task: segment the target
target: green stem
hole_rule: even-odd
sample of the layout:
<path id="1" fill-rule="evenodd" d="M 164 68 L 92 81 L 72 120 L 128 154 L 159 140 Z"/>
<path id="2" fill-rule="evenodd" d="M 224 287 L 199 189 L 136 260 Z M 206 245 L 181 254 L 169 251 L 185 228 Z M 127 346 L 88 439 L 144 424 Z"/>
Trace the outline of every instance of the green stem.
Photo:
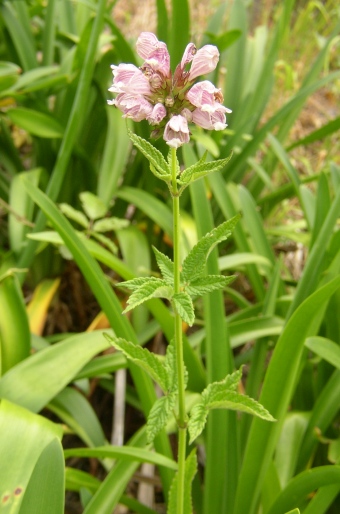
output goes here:
<path id="1" fill-rule="evenodd" d="M 178 382 L 178 419 L 177 421 L 179 430 L 178 453 L 178 472 L 177 505 L 177 514 L 184 514 L 183 507 L 185 479 L 186 437 L 186 422 L 185 399 L 184 365 L 183 354 L 182 329 L 182 320 L 175 309 L 175 333 L 176 355 Z M 172 147 L 172 186 L 173 208 L 173 246 L 174 268 L 174 294 L 180 293 L 180 219 L 179 198 L 176 177 L 177 170 L 176 163 L 176 149 Z"/>

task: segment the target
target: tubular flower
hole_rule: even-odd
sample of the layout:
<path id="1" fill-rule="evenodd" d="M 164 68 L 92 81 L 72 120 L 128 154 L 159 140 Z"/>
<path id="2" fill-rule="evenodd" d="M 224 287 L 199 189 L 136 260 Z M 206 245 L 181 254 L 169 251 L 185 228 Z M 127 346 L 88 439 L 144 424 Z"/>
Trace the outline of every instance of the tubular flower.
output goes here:
<path id="1" fill-rule="evenodd" d="M 181 61 L 172 75 L 170 68 L 170 57 L 166 44 L 158 40 L 154 34 L 149 32 L 142 32 L 136 43 L 137 53 L 144 61 L 140 69 L 131 64 L 112 65 L 113 83 L 109 90 L 117 95 L 116 99 L 107 101 L 109 105 L 114 105 L 123 112 L 123 117 L 130 118 L 136 121 L 147 120 L 154 128 L 150 137 L 158 137 L 162 136 L 169 146 L 177 148 L 190 140 L 190 134 L 188 123 L 193 123 L 205 129 L 212 130 L 222 130 L 226 128 L 226 115 L 232 111 L 223 106 L 223 98 L 222 91 L 206 80 L 194 84 L 194 80 L 200 75 L 209 73 L 216 68 L 219 58 L 219 53 L 217 47 L 210 45 L 205 45 L 198 51 L 193 43 L 188 43 Z"/>

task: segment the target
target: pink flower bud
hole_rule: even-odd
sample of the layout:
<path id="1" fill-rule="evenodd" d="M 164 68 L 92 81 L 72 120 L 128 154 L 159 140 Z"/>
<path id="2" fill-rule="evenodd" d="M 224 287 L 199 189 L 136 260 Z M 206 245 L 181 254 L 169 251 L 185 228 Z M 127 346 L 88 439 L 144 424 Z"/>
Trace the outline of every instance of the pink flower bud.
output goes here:
<path id="1" fill-rule="evenodd" d="M 116 99 L 110 102 L 110 104 L 116 105 L 117 108 L 123 112 L 123 117 L 132 119 L 137 122 L 147 119 L 152 112 L 153 108 L 151 104 L 141 95 L 134 95 L 123 93 L 117 95 Z"/>
<path id="2" fill-rule="evenodd" d="M 193 58 L 189 75 L 189 81 L 193 80 L 197 77 L 201 75 L 209 73 L 215 69 L 219 60 L 219 52 L 216 46 L 210 45 L 206 45 L 199 49 Z"/>
<path id="3" fill-rule="evenodd" d="M 167 144 L 172 147 L 177 148 L 181 146 L 185 143 L 189 142 L 190 138 L 188 124 L 186 118 L 180 115 L 172 117 L 167 124 L 165 128 L 163 137 Z"/>
<path id="4" fill-rule="evenodd" d="M 192 121 L 197 125 L 205 129 L 210 130 L 223 130 L 227 127 L 225 114 L 224 113 L 226 108 L 221 107 L 221 109 L 217 109 L 213 112 L 202 111 L 199 107 L 193 111 L 193 117 Z"/>
<path id="5" fill-rule="evenodd" d="M 192 113 L 188 108 L 184 108 L 181 112 L 180 114 L 189 122 L 193 121 L 192 120 Z"/>
<path id="6" fill-rule="evenodd" d="M 192 61 L 197 51 L 196 47 L 193 43 L 189 43 L 186 48 L 183 55 L 180 65 L 181 69 L 184 70 L 185 66 Z"/>
<path id="7" fill-rule="evenodd" d="M 151 93 L 149 81 L 148 79 L 139 68 L 131 64 L 121 64 L 118 66 L 111 65 L 111 69 L 112 67 L 114 77 L 113 84 L 109 91 L 117 93 L 125 93 L 146 95 L 150 95 Z"/>
<path id="8" fill-rule="evenodd" d="M 153 108 L 152 112 L 151 113 L 147 118 L 147 119 L 151 125 L 157 125 L 163 120 L 167 113 L 167 111 L 164 105 L 160 103 L 157 103 Z"/>

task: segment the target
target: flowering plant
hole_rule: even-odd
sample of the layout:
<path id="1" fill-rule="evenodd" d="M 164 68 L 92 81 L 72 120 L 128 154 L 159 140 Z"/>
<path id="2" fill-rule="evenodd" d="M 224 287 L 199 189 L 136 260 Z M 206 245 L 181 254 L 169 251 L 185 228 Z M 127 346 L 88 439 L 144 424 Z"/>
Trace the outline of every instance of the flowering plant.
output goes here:
<path id="1" fill-rule="evenodd" d="M 193 248 L 182 263 L 180 259 L 180 216 L 179 201 L 181 193 L 191 183 L 224 167 L 230 158 L 205 163 L 206 154 L 195 164 L 184 170 L 180 168 L 176 153 L 177 148 L 190 140 L 188 121 L 210 130 L 223 130 L 226 126 L 225 112 L 232 112 L 222 105 L 223 97 L 222 92 L 207 80 L 193 84 L 198 75 L 214 70 L 218 62 L 219 52 L 215 46 L 207 45 L 197 51 L 193 43 L 187 45 L 184 54 L 173 75 L 170 70 L 170 57 L 165 43 L 159 41 L 153 33 L 143 32 L 137 40 L 137 53 L 145 60 L 140 69 L 131 64 L 113 65 L 113 85 L 109 90 L 117 94 L 116 98 L 108 102 L 122 111 L 124 117 L 137 121 L 146 120 L 155 127 L 152 133 L 153 138 L 162 136 L 171 149 L 167 159 L 147 141 L 129 131 L 129 135 L 133 143 L 149 161 L 151 171 L 160 179 L 167 183 L 173 202 L 173 261 L 154 247 L 154 251 L 161 277 L 139 277 L 119 284 L 132 292 L 127 302 L 126 312 L 152 298 L 163 298 L 169 301 L 172 307 L 174 319 L 174 340 L 169 344 L 163 361 L 149 351 L 121 338 L 106 336 L 113 346 L 146 371 L 165 393 L 154 403 L 147 420 L 147 438 L 150 443 L 166 425 L 172 414 L 176 419 L 178 431 L 178 470 L 169 494 L 168 514 L 192 514 L 190 484 L 194 477 L 197 465 L 194 449 L 186 459 L 187 432 L 189 432 L 189 444 L 193 443 L 204 429 L 210 409 L 232 409 L 250 413 L 270 421 L 274 420 L 268 411 L 260 404 L 247 396 L 238 393 L 237 388 L 242 376 L 242 370 L 235 371 L 220 381 L 210 383 L 204 390 L 188 416 L 186 401 L 187 373 L 184 361 L 182 330 L 182 321 L 192 326 L 195 321 L 193 298 L 224 288 L 235 278 L 219 275 L 205 275 L 205 264 L 212 249 L 230 236 L 240 216 L 233 218 L 223 223 L 204 236 Z"/>
<path id="2" fill-rule="evenodd" d="M 170 68 L 170 57 L 166 44 L 158 40 L 154 34 L 144 31 L 139 37 L 136 45 L 138 55 L 145 60 L 140 69 L 131 64 L 112 65 L 114 79 L 110 91 L 119 95 L 114 99 L 107 102 L 116 106 L 123 112 L 123 116 L 137 121 L 146 120 L 155 127 L 151 135 L 155 138 L 162 136 L 169 146 L 176 148 L 189 141 L 190 137 L 188 123 L 192 122 L 205 129 L 212 130 L 222 130 L 226 128 L 226 115 L 232 111 L 222 105 L 223 99 L 222 91 L 206 80 L 194 84 L 195 79 L 199 76 L 211 72 L 216 68 L 219 58 L 219 52 L 216 46 L 206 45 L 197 50 L 193 43 L 189 43 L 185 50 L 181 61 L 177 66 L 173 75 Z"/>

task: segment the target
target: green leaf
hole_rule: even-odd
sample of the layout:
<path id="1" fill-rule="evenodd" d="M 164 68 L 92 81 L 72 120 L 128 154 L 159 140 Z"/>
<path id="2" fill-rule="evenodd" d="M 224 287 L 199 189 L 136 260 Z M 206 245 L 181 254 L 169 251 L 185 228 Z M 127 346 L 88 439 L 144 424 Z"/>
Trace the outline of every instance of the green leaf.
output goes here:
<path id="1" fill-rule="evenodd" d="M 165 179 L 166 177 L 171 178 L 171 172 L 168 164 L 165 160 L 162 154 L 151 144 L 142 138 L 128 130 L 129 137 L 133 143 L 149 161 L 154 168 L 154 170 L 159 178 Z"/>
<path id="2" fill-rule="evenodd" d="M 210 32 L 206 32 L 206 35 L 211 39 L 211 43 L 217 46 L 220 52 L 222 52 L 225 50 L 235 42 L 242 34 L 241 30 L 234 29 L 233 30 L 229 30 L 219 35 L 214 35 L 216 34 Z"/>
<path id="3" fill-rule="evenodd" d="M 116 284 L 116 287 L 123 287 L 129 290 L 133 291 L 137 289 L 142 285 L 149 282 L 150 281 L 150 277 L 136 277 L 136 278 L 126 281 L 121 282 Z"/>
<path id="4" fill-rule="evenodd" d="M 164 365 L 158 356 L 146 349 L 132 343 L 121 338 L 112 338 L 109 334 L 104 334 L 106 338 L 112 346 L 119 350 L 129 359 L 133 361 L 147 372 L 160 386 L 165 393 L 168 389 L 168 379 L 167 372 Z"/>
<path id="5" fill-rule="evenodd" d="M 189 295 L 184 292 L 179 292 L 181 293 L 173 294 L 172 301 L 177 312 L 182 319 L 184 321 L 189 324 L 189 327 L 193 325 L 195 318 L 194 309 L 192 301 Z"/>
<path id="6" fill-rule="evenodd" d="M 96 239 L 110 250 L 111 253 L 115 255 L 118 253 L 118 249 L 114 242 L 108 237 L 100 233 L 94 232 L 93 233 L 92 231 L 91 236 Z"/>
<path id="7" fill-rule="evenodd" d="M 324 359 L 338 369 L 340 369 L 340 349 L 338 344 L 328 339 L 317 336 L 307 338 L 305 342 L 305 346 L 316 354 L 323 359 Z"/>
<path id="8" fill-rule="evenodd" d="M 161 272 L 164 279 L 168 284 L 173 286 L 174 280 L 174 265 L 172 260 L 171 262 L 171 259 L 154 247 L 152 247 L 156 258 L 157 264 Z"/>
<path id="9" fill-rule="evenodd" d="M 251 398 L 246 395 L 240 394 L 234 391 L 227 390 L 223 392 L 219 391 L 215 396 L 211 397 L 209 402 L 206 403 L 206 408 L 211 409 L 228 409 L 235 410 L 248 413 L 256 416 L 262 419 L 269 421 L 276 421 L 267 410 L 258 402 Z"/>
<path id="10" fill-rule="evenodd" d="M 156 452 L 145 449 L 132 446 L 119 446 L 108 445 L 92 448 L 71 448 L 64 451 L 65 458 L 74 457 L 89 457 L 101 459 L 107 458 L 116 459 L 116 458 L 141 462 L 149 462 L 161 466 L 167 467 L 174 470 L 178 469 L 177 463 L 173 460 Z"/>
<path id="11" fill-rule="evenodd" d="M 19 107 L 8 110 L 7 113 L 8 117 L 16 124 L 31 134 L 43 138 L 63 138 L 64 130 L 60 122 L 56 120 L 56 118 L 51 115 L 40 112 L 35 110 L 22 107 Z"/>
<path id="12" fill-rule="evenodd" d="M 203 161 L 203 158 L 195 164 L 184 170 L 180 177 L 179 182 L 182 185 L 187 185 L 211 173 L 217 172 L 224 168 L 230 159 L 232 155 L 224 159 L 208 162 L 207 163 Z"/>
<path id="13" fill-rule="evenodd" d="M 209 412 L 203 402 L 200 402 L 193 407 L 191 411 L 190 418 L 188 424 L 188 430 L 190 438 L 189 439 L 189 444 L 192 444 L 195 439 L 201 434 L 205 426 Z"/>
<path id="14" fill-rule="evenodd" d="M 147 277 L 143 284 L 134 291 L 131 295 L 127 301 L 128 306 L 123 312 L 125 313 L 129 311 L 139 305 L 152 298 L 165 298 L 170 300 L 172 296 L 173 292 L 173 288 L 168 285 L 165 280 L 159 279 L 152 277 Z"/>
<path id="15" fill-rule="evenodd" d="M 192 501 L 191 485 L 195 475 L 197 471 L 197 467 L 196 448 L 192 450 L 192 451 L 187 458 L 185 464 L 185 473 L 184 484 L 185 482 L 183 505 L 183 513 L 188 514 L 192 514 L 193 510 Z M 177 514 L 178 511 L 177 506 L 177 499 L 178 477 L 178 473 L 176 473 L 171 486 L 169 498 L 168 514 Z"/>
<path id="16" fill-rule="evenodd" d="M 103 200 L 97 196 L 90 192 L 85 191 L 79 194 L 80 199 L 84 210 L 88 217 L 92 220 L 96 219 L 101 218 L 105 215 L 107 211 L 107 207 Z"/>
<path id="17" fill-rule="evenodd" d="M 190 283 L 185 289 L 188 294 L 192 296 L 201 296 L 212 291 L 216 290 L 223 289 L 229 284 L 237 277 L 231 276 L 227 277 L 222 275 L 207 275 L 209 276 L 199 278 Z"/>
<path id="18" fill-rule="evenodd" d="M 36 497 L 30 511 L 39 514 L 50 512 L 54 514 L 61 514 L 63 510 L 64 469 L 62 449 L 60 441 L 62 436 L 62 428 L 43 417 L 33 413 L 2 398 L 0 406 L 0 446 L 1 458 L 0 465 L 1 487 L 1 511 L 17 513 L 22 508 L 25 513 L 29 512 L 24 503 L 25 496 L 31 497 L 34 492 Z M 45 502 L 48 495 L 55 501 L 47 511 L 40 508 L 40 501 Z M 43 467 L 46 476 L 37 484 L 36 475 L 40 475 Z"/>
<path id="19" fill-rule="evenodd" d="M 62 213 L 70 219 L 81 225 L 82 227 L 87 228 L 89 224 L 89 222 L 84 213 L 80 211 L 75 209 L 70 205 L 65 203 L 60 203 L 59 207 Z"/>
<path id="20" fill-rule="evenodd" d="M 116 217 L 111 217 L 107 218 L 104 218 L 94 222 L 92 227 L 94 231 L 99 232 L 103 232 L 120 230 L 127 227 L 129 225 L 129 221 L 125 219 L 121 219 Z"/>
<path id="21" fill-rule="evenodd" d="M 206 261 L 210 253 L 217 244 L 227 239 L 231 235 L 232 231 L 241 216 L 238 215 L 223 223 L 204 236 L 194 247 L 183 262 L 182 275 L 184 281 L 190 283 L 203 275 L 205 267 Z"/>
<path id="22" fill-rule="evenodd" d="M 168 395 L 163 396 L 157 399 L 150 411 L 147 421 L 147 439 L 148 443 L 152 443 L 157 434 L 164 428 L 167 423 L 169 418 L 172 413 L 175 406 L 177 394 L 173 393 Z"/>

